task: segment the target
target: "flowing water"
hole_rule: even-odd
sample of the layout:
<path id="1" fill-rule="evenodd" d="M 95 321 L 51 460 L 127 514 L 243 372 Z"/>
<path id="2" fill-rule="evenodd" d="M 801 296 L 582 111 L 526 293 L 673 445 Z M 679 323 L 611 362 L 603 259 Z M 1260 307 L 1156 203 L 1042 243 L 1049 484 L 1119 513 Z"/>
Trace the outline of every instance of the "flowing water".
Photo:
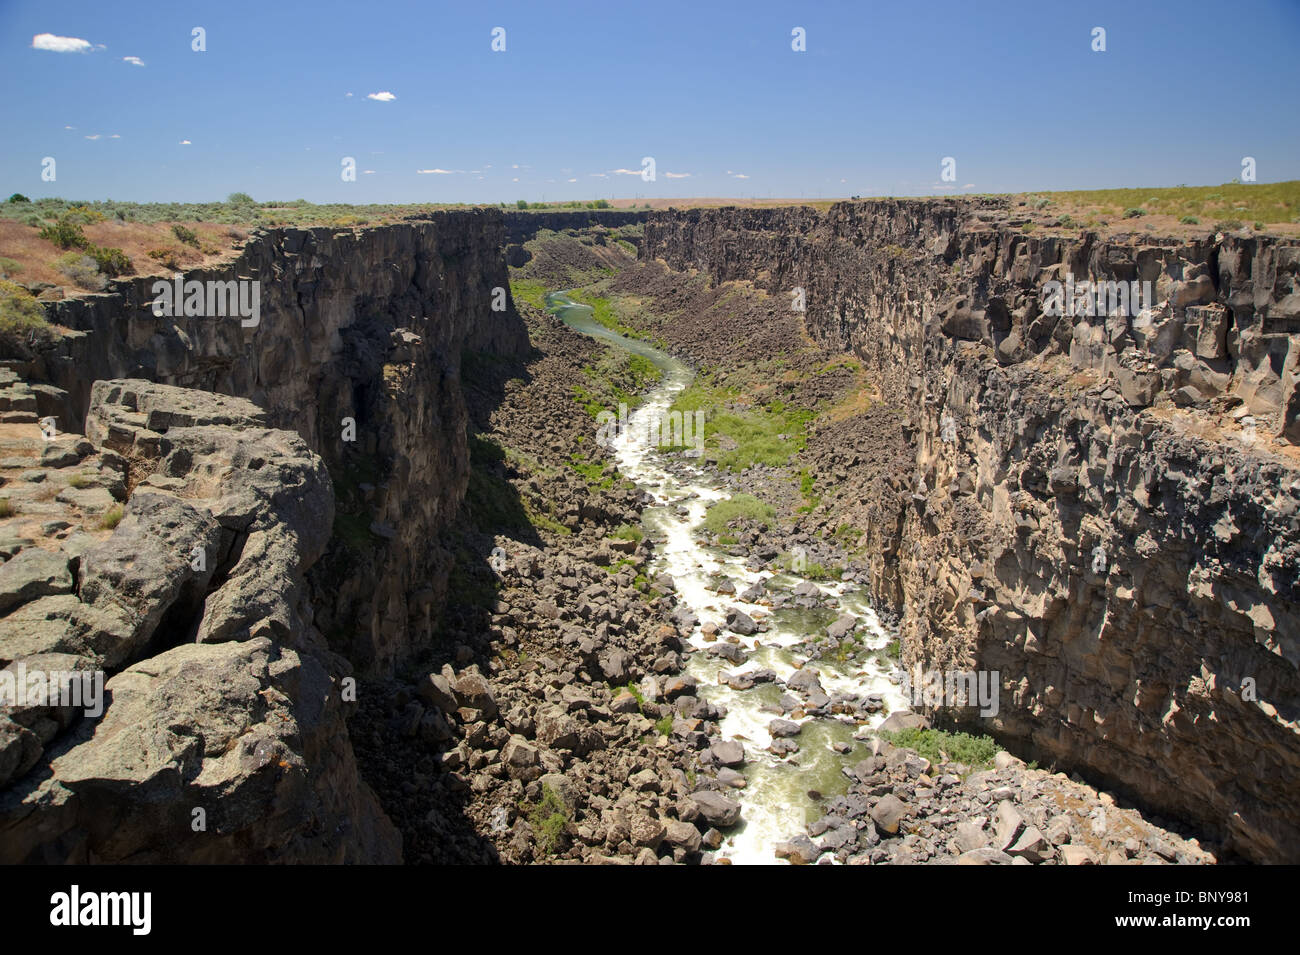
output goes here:
<path id="1" fill-rule="evenodd" d="M 747 569 L 745 556 L 706 544 L 702 524 L 709 505 L 731 495 L 711 473 L 680 453 L 663 453 L 647 437 L 646 421 L 658 421 L 694 376 L 687 366 L 651 345 L 615 333 L 593 320 L 593 310 L 558 292 L 547 296 L 547 305 L 565 323 L 579 332 L 611 342 L 650 360 L 664 373 L 660 382 L 630 416 L 628 426 L 611 443 L 619 473 L 655 498 L 642 512 L 645 535 L 657 543 L 648 576 L 666 573 L 673 578 L 677 600 L 700 619 L 688 642 L 699 651 L 709 647 L 701 628 L 709 622 L 717 626 L 722 639 L 727 611 L 736 607 L 757 620 L 768 619 L 771 629 L 740 640 L 750 657 L 739 667 L 701 652 L 689 654 L 688 671 L 699 683 L 698 696 L 725 709 L 720 736 L 744 743 L 746 787 L 727 794 L 743 803 L 742 822 L 729 832 L 718 855 L 738 864 L 775 863 L 774 845 L 797 835 L 820 814 L 818 800 L 846 792 L 848 784 L 840 769 L 870 755 L 854 736 L 882 722 L 888 711 L 905 707 L 895 664 L 883 653 L 859 654 L 856 662 L 844 664 L 824 659 L 813 662 L 826 693 L 881 694 L 887 708 L 864 724 L 842 719 L 803 717 L 795 754 L 781 759 L 768 752 L 770 721 L 783 714 L 775 707 L 784 685 L 765 682 L 739 692 L 718 681 L 721 673 L 770 669 L 784 682 L 807 659 L 793 647 L 821 630 L 842 613 L 852 613 L 859 621 L 857 636 L 866 651 L 882 651 L 890 639 L 861 591 L 854 584 L 813 582 L 831 606 L 771 608 L 745 602 L 738 595 L 763 578 L 771 591 L 795 588 L 801 577 Z M 713 589 L 720 574 L 736 582 L 736 595 L 722 596 Z M 855 748 L 847 756 L 831 749 L 837 742 Z"/>

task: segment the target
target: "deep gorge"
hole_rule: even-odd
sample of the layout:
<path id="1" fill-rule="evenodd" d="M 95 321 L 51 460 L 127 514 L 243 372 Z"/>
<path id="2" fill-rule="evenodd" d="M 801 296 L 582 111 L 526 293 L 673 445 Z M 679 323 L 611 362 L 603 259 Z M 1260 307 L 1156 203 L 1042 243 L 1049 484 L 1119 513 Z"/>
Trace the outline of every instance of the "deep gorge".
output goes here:
<path id="1" fill-rule="evenodd" d="M 50 317 L 70 333 L 10 367 L 9 407 L 85 436 L 120 479 L 128 515 L 107 541 L 62 542 L 73 579 L 0 618 L 40 637 L 26 652 L 75 656 L 110 668 L 112 703 L 101 726 L 46 712 L 9 719 L 3 732 L 2 861 L 435 861 L 437 839 L 415 819 L 451 813 L 474 861 L 541 861 L 528 827 L 480 817 L 456 770 L 490 770 L 510 792 L 583 785 L 610 804 L 592 810 L 612 854 L 693 860 L 728 813 L 692 804 L 690 782 L 626 685 L 650 682 L 665 704 L 693 695 L 681 679 L 686 623 L 634 573 L 650 559 L 646 542 L 609 542 L 647 503 L 620 483 L 590 491 L 557 474 L 589 422 L 565 411 L 562 371 L 595 363 L 601 353 L 521 302 L 491 308 L 539 230 L 595 230 L 595 262 L 612 262 L 603 231 L 644 223 L 644 239 L 613 281 L 637 292 L 702 279 L 765 297 L 823 348 L 861 360 L 909 463 L 908 473 L 872 468 L 829 445 L 817 461 L 856 490 L 809 518 L 859 527 L 873 601 L 897 616 L 902 663 L 998 670 L 1005 704 L 986 730 L 1017 755 L 1084 775 L 1257 861 L 1296 861 L 1300 820 L 1286 798 L 1300 780 L 1295 669 L 1300 663 L 1300 530 L 1296 527 L 1300 244 L 1263 237 L 1184 244 L 1156 237 L 1024 234 L 1014 209 L 995 199 L 840 203 L 824 213 L 805 208 L 590 214 L 448 212 L 405 224 L 358 230 L 275 230 L 258 234 L 217 278 L 258 276 L 263 287 L 261 326 L 152 316 L 146 278 L 119 282 L 107 294 L 55 303 Z M 1150 280 L 1162 305 L 1147 325 L 1042 316 L 1040 283 L 1063 276 Z M 478 489 L 507 497 L 513 479 L 535 485 L 527 516 L 548 535 L 520 530 L 499 597 L 478 595 L 493 543 Z M 420 744 L 442 752 L 437 800 L 401 802 L 403 762 Z M 533 462 L 495 458 L 480 434 L 531 431 Z M 221 795 L 220 839 L 190 838 L 191 810 Z M 176 558 L 194 538 L 218 555 L 203 572 Z M 624 786 L 657 803 L 661 823 L 628 808 Z M 398 743 L 383 726 L 394 708 L 414 722 Z M 360 681 L 362 733 L 344 695 L 347 679 Z M 537 592 L 547 628 L 510 593 Z M 121 607 L 147 621 L 121 639 Z M 794 288 L 806 291 L 806 313 L 789 316 Z M 707 702 L 678 717 L 710 723 Z M 679 748 L 713 753 L 702 733 Z M 558 681 L 534 660 L 555 653 Z"/>

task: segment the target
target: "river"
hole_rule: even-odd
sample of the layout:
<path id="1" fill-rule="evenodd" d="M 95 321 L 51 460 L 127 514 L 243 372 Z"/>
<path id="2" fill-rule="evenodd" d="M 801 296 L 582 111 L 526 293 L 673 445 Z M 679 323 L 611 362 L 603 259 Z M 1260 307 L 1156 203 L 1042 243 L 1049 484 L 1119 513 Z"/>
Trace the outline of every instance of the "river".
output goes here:
<path id="1" fill-rule="evenodd" d="M 810 581 L 825 599 L 822 607 L 789 606 L 778 609 L 742 600 L 739 595 L 761 579 L 772 592 L 791 591 L 804 579 L 791 574 L 747 569 L 745 555 L 706 544 L 702 525 L 709 505 L 731 496 L 714 474 L 680 453 L 663 453 L 646 440 L 645 420 L 659 420 L 693 378 L 691 368 L 654 346 L 619 334 L 594 321 L 593 310 L 558 291 L 547 296 L 547 307 L 574 330 L 609 342 L 651 360 L 664 375 L 629 418 L 629 427 L 612 441 L 612 449 L 618 472 L 655 498 L 643 511 L 643 533 L 657 545 L 647 576 L 666 573 L 674 579 L 676 600 L 699 618 L 688 643 L 700 652 L 711 646 L 701 629 L 711 622 L 724 639 L 726 612 L 733 607 L 770 624 L 770 629 L 740 640 L 749 658 L 738 667 L 703 652 L 689 653 L 687 670 L 699 683 L 698 696 L 727 710 L 720 724 L 721 738 L 741 741 L 745 749 L 745 787 L 727 794 L 742 803 L 742 822 L 727 832 L 717 856 L 738 864 L 776 864 L 775 845 L 798 835 L 820 815 L 819 800 L 846 792 L 849 783 L 840 770 L 870 755 L 864 744 L 853 737 L 879 725 L 890 711 L 908 708 L 899 687 L 898 666 L 882 652 L 890 640 L 861 588 L 851 583 Z M 777 705 L 787 679 L 809 660 L 797 646 L 845 612 L 856 617 L 859 651 L 843 663 L 824 658 L 813 662 L 826 694 L 881 695 L 886 708 L 862 723 L 847 718 L 782 715 Z M 778 716 L 801 724 L 797 752 L 785 758 L 770 753 L 769 723 Z M 735 690 L 719 681 L 720 674 L 762 670 L 773 670 L 782 682 L 760 683 L 748 690 Z M 719 595 L 714 588 L 720 575 L 736 582 L 736 595 Z"/>

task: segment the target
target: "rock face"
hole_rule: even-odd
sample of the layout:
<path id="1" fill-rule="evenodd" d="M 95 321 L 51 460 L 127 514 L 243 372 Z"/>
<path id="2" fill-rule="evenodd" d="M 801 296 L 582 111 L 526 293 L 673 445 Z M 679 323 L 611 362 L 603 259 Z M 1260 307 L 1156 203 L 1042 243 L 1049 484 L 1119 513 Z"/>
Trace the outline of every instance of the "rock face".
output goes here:
<path id="1" fill-rule="evenodd" d="M 865 491 L 855 521 L 872 561 L 873 590 L 900 613 L 904 664 L 999 671 L 1000 710 L 982 726 L 1044 761 L 1078 768 L 1157 809 L 1198 822 L 1249 859 L 1300 861 L 1300 811 L 1289 796 L 1300 782 L 1297 667 L 1300 663 L 1300 471 L 1282 446 L 1300 439 L 1295 369 L 1300 349 L 1300 243 L 1271 236 L 1219 235 L 1188 243 L 1145 234 L 1107 237 L 1070 230 L 1027 231 L 1004 199 L 848 202 L 829 209 L 729 209 L 651 214 L 640 257 L 709 274 L 716 282 L 747 279 L 788 303 L 795 287 L 806 293 L 805 327 L 820 343 L 850 350 L 864 361 L 887 403 L 898 410 L 915 459 L 911 478 Z M 1150 282 L 1153 302 L 1132 316 L 1045 315 L 1047 282 Z"/>
<path id="2" fill-rule="evenodd" d="M 51 320 L 72 330 L 23 369 L 25 377 L 66 393 L 55 411 L 61 430 L 80 430 L 93 381 L 135 378 L 242 397 L 264 410 L 262 421 L 268 427 L 296 432 L 324 461 L 334 479 L 341 533 L 310 575 L 319 630 L 365 674 L 384 675 L 434 630 L 451 561 L 437 541 L 463 499 L 469 472 L 462 356 L 519 355 L 527 350 L 527 334 L 509 296 L 502 215 L 494 210 L 440 213 L 421 221 L 362 230 L 294 229 L 257 232 L 229 266 L 189 271 L 186 280 L 260 280 L 260 323 L 245 329 L 237 319 L 155 317 L 149 307 L 156 277 L 116 281 L 108 294 L 51 303 Z"/>
<path id="3" fill-rule="evenodd" d="M 119 524 L 92 543 L 74 537 L 27 543 L 2 569 L 28 583 L 7 589 L 9 613 L 0 620 L 0 655 L 10 669 L 108 672 L 101 718 L 16 706 L 0 710 L 0 784 L 0 862 L 394 862 L 401 858 L 401 839 L 359 777 L 346 727 L 343 682 L 352 672 L 316 630 L 305 575 L 327 546 L 333 514 L 331 482 L 322 461 L 297 434 L 266 427 L 264 412 L 245 400 L 134 380 L 97 381 L 86 419 L 87 435 L 103 450 L 129 462 L 130 493 Z M 48 771 L 27 773 L 37 762 L 48 762 Z"/>

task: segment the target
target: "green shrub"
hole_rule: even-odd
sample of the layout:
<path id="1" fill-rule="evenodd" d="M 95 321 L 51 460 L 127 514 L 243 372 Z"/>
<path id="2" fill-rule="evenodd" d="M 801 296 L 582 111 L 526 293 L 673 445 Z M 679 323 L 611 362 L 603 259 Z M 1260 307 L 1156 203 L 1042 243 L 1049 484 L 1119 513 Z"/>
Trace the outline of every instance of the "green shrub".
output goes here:
<path id="1" fill-rule="evenodd" d="M 198 248 L 199 244 L 199 237 L 196 232 L 180 224 L 173 224 L 172 231 L 176 238 L 182 243 L 193 247 Z"/>
<path id="2" fill-rule="evenodd" d="M 624 524 L 617 527 L 611 536 L 615 539 L 640 542 L 643 538 L 643 531 L 638 527 L 628 524 Z"/>
<path id="3" fill-rule="evenodd" d="M 1191 215 L 1183 215 L 1179 221 L 1184 224 L 1197 225 L 1201 222 L 1198 217 Z"/>
<path id="4" fill-rule="evenodd" d="M 1216 222 L 1213 227 L 1215 231 L 1235 231 L 1241 229 L 1243 226 L 1242 220 L 1232 219 L 1230 220 L 1221 220 Z"/>
<path id="5" fill-rule="evenodd" d="M 65 218 L 60 218 L 56 222 L 41 229 L 40 238 L 51 242 L 63 249 L 83 249 L 90 244 L 80 225 Z"/>
<path id="6" fill-rule="evenodd" d="M 1145 210 L 1137 207 L 1132 207 L 1124 210 L 1123 218 L 1135 218 L 1143 216 L 1146 214 Z"/>
<path id="7" fill-rule="evenodd" d="M 672 715 L 668 715 L 655 722 L 655 730 L 664 736 L 669 736 L 672 730 L 674 719 Z"/>
<path id="8" fill-rule="evenodd" d="M 127 255 L 119 248 L 89 246 L 86 250 L 87 255 L 95 261 L 98 269 L 106 276 L 111 277 L 134 274 L 135 270 L 133 264 Z"/>
<path id="9" fill-rule="evenodd" d="M 522 210 L 528 209 L 529 205 L 526 200 L 521 199 L 516 201 L 516 205 L 517 209 Z"/>
<path id="10" fill-rule="evenodd" d="M 543 854 L 550 856 L 558 847 L 569 821 L 567 808 L 561 798 L 548 786 L 543 785 L 542 790 L 542 797 L 536 805 L 526 806 L 528 821 L 532 827 L 537 845 Z"/>
<path id="11" fill-rule="evenodd" d="M 7 201 L 9 203 L 30 203 L 31 200 L 27 197 L 19 193 L 16 193 L 11 195 Z"/>

